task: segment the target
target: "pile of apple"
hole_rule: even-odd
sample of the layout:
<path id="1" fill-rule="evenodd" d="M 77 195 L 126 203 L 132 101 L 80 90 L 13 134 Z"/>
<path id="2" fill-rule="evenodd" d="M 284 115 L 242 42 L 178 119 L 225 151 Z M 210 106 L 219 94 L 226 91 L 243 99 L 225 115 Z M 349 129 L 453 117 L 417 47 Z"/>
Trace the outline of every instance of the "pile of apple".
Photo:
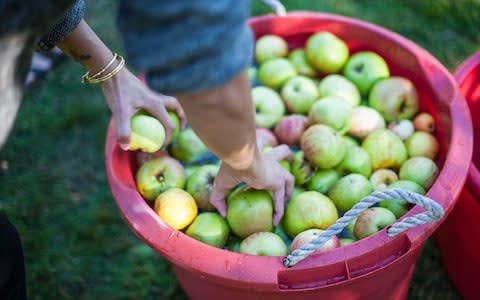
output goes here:
<path id="1" fill-rule="evenodd" d="M 252 84 L 252 97 L 255 107 L 258 145 L 265 152 L 281 143 L 289 145 L 294 154 L 292 160 L 280 162 L 295 178 L 295 189 L 286 206 L 284 217 L 277 227 L 272 224 L 273 209 L 271 192 L 240 186 L 231 191 L 227 200 L 227 217 L 222 218 L 208 201 L 220 164 L 190 128 L 180 129 L 176 115 L 170 114 L 178 126 L 167 152 L 144 153 L 154 149 L 144 149 L 138 152 L 139 167 L 136 176 L 138 191 L 166 223 L 192 237 L 212 246 L 255 255 L 282 256 L 308 242 L 337 221 L 342 214 L 375 190 L 399 188 L 422 194 L 426 193 L 437 177 L 439 170 L 435 161 L 440 146 L 434 134 L 435 126 L 433 116 L 419 110 L 419 100 L 415 85 L 407 78 L 390 75 L 389 66 L 379 54 L 369 51 L 352 53 L 345 42 L 330 32 L 316 32 L 308 38 L 304 48 L 289 49 L 287 42 L 280 36 L 266 34 L 257 40 L 255 48 L 255 63 L 248 71 Z M 368 237 L 394 222 L 409 210 L 410 205 L 405 199 L 388 199 L 365 211 L 340 234 L 334 237 L 315 253 L 320 253 Z M 154 125 L 132 125 L 132 130 L 146 128 Z M 140 112 L 141 117 L 149 117 Z"/>

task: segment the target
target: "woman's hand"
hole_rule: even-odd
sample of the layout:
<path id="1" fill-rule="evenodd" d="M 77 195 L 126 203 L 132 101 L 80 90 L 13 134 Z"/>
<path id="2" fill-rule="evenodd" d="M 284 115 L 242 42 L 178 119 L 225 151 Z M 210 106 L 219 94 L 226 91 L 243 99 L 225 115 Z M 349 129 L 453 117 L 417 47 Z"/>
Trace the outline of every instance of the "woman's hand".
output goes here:
<path id="1" fill-rule="evenodd" d="M 181 127 L 183 127 L 185 122 L 185 115 L 178 101 L 173 97 L 153 92 L 138 78 L 130 72 L 127 68 L 124 68 L 112 78 L 101 83 L 102 90 L 107 103 L 112 112 L 113 117 L 115 121 L 117 139 L 122 149 L 127 150 L 130 144 L 130 135 L 131 131 L 130 124 L 130 120 L 133 114 L 142 109 L 146 111 L 159 120 L 165 128 L 165 145 L 169 143 L 172 133 L 175 128 L 175 125 L 170 118 L 167 111 L 174 111 L 181 121 Z"/>

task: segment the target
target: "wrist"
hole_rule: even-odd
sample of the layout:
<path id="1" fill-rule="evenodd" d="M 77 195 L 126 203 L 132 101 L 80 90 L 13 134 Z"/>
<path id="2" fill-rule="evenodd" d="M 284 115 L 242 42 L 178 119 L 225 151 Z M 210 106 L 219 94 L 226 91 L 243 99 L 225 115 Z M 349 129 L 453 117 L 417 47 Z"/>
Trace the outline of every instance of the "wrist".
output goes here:
<path id="1" fill-rule="evenodd" d="M 224 159 L 223 162 L 227 164 L 231 169 L 238 171 L 250 171 L 254 169 L 252 168 L 258 167 L 258 164 L 261 160 L 261 153 L 256 144 L 252 144 L 254 145 L 249 145 L 228 158 Z"/>

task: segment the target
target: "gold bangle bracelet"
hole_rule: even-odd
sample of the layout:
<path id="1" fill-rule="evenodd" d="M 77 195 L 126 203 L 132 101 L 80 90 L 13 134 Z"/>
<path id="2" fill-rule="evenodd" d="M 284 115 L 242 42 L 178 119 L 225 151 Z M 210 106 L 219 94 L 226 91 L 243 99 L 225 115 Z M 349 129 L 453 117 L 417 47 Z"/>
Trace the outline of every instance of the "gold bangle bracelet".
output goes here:
<path id="1" fill-rule="evenodd" d="M 121 59 L 118 65 L 111 71 L 105 74 L 98 73 L 94 74 L 96 75 L 90 76 L 86 74 L 82 77 L 82 83 L 86 83 L 93 84 L 100 83 L 109 79 L 116 75 L 124 66 L 125 65 L 125 61 L 123 57 L 119 55 L 115 54 L 115 58 Z"/>
<path id="2" fill-rule="evenodd" d="M 98 77 L 103 73 L 115 62 L 118 57 L 118 55 L 117 53 L 113 53 L 113 56 L 111 60 L 99 71 L 93 75 L 92 74 L 91 76 L 89 71 L 85 73 L 82 77 L 82 83 L 84 78 L 94 78 Z"/>

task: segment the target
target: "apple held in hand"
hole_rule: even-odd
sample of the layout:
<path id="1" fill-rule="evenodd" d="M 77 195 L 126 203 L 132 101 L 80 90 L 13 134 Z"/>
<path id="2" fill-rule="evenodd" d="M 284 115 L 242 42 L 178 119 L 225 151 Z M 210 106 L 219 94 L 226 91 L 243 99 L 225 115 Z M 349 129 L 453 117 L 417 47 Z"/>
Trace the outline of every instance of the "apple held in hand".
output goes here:
<path id="1" fill-rule="evenodd" d="M 436 138 L 431 134 L 427 132 L 421 131 L 417 131 L 410 136 L 405 142 L 405 143 L 409 157 L 422 156 L 432 159 L 435 159 L 438 153 L 439 149 L 439 144 Z"/>
<path id="2" fill-rule="evenodd" d="M 296 76 L 289 79 L 283 86 L 281 90 L 281 95 L 284 101 L 286 107 L 289 112 L 299 114 L 307 114 L 315 101 L 318 97 L 318 92 L 317 87 L 313 80 L 307 77 L 303 76 Z"/>
<path id="3" fill-rule="evenodd" d="M 257 232 L 250 235 L 241 242 L 240 247 L 240 253 L 255 255 L 260 256 L 286 256 L 288 252 L 288 248 L 282 239 L 277 235 L 271 232 Z"/>
<path id="4" fill-rule="evenodd" d="M 276 91 L 270 88 L 262 86 L 257 86 L 252 89 L 252 99 L 255 110 L 255 122 L 258 127 L 271 128 L 284 116 L 285 112 L 285 107 L 283 102 L 280 97 Z"/>
<path id="5" fill-rule="evenodd" d="M 369 179 L 370 182 L 374 190 L 381 190 L 386 188 L 392 183 L 398 181 L 398 177 L 397 173 L 392 170 L 388 169 L 378 169 L 372 173 Z"/>
<path id="6" fill-rule="evenodd" d="M 396 221 L 396 217 L 392 212 L 385 208 L 379 207 L 372 207 L 360 213 L 355 224 L 354 230 L 354 234 L 357 239 L 362 239 L 367 237 L 392 224 Z"/>
<path id="7" fill-rule="evenodd" d="M 273 58 L 262 63 L 259 68 L 257 75 L 260 82 L 264 85 L 271 88 L 275 89 L 279 88 L 285 84 L 289 79 L 297 75 L 297 72 L 295 68 L 290 62 L 290 61 L 284 58 Z"/>
<path id="8" fill-rule="evenodd" d="M 328 196 L 339 210 L 345 212 L 349 210 L 356 204 L 365 197 L 372 193 L 373 189 L 368 179 L 364 176 L 360 174 L 352 173 L 340 178 L 331 188 L 328 192 Z"/>
<path id="9" fill-rule="evenodd" d="M 288 115 L 279 120 L 275 127 L 274 131 L 276 136 L 277 136 L 280 143 L 286 144 L 290 146 L 298 146 L 300 142 L 300 139 L 303 133 L 306 129 L 308 125 L 308 117 L 301 115 Z"/>
<path id="10" fill-rule="evenodd" d="M 364 138 L 374 131 L 378 129 L 382 129 L 386 127 L 385 121 L 378 111 L 372 108 L 364 106 L 354 107 L 350 119 L 350 126 L 348 132 L 348 134 L 354 137 L 362 139 Z"/>
<path id="11" fill-rule="evenodd" d="M 265 61 L 273 58 L 277 58 L 287 56 L 288 52 L 288 45 L 286 41 L 281 37 L 273 34 L 269 34 L 261 37 L 256 41 L 255 46 L 255 53 L 256 61 L 260 64 Z"/>
<path id="12" fill-rule="evenodd" d="M 317 70 L 324 73 L 336 73 L 342 70 L 349 57 L 349 49 L 344 41 L 333 34 L 325 31 L 323 32 L 318 32 L 310 36 L 306 42 L 306 46 L 305 49 L 308 62 Z"/>
<path id="13" fill-rule="evenodd" d="M 207 165 L 209 164 L 200 166 L 188 179 L 186 186 L 186 191 L 193 196 L 199 208 L 205 210 L 214 210 L 215 208 L 209 201 L 210 197 L 213 187 L 214 180 L 219 170 L 219 165 Z"/>
<path id="14" fill-rule="evenodd" d="M 389 209 L 395 216 L 397 218 L 399 218 L 405 214 L 408 210 L 410 205 L 408 201 L 404 199 L 388 199 L 380 202 L 379 206 Z M 412 181 L 404 180 L 400 180 L 394 182 L 388 186 L 388 189 L 392 189 L 397 188 L 403 189 L 409 191 L 423 195 L 425 194 L 425 189 L 416 183 Z"/>
<path id="15" fill-rule="evenodd" d="M 344 157 L 346 150 L 345 142 L 341 135 L 327 125 L 315 124 L 317 125 L 310 126 L 303 134 L 301 138 L 301 148 L 307 160 L 314 166 L 322 169 L 326 169 L 334 167 L 339 164 Z"/>
<path id="16" fill-rule="evenodd" d="M 399 176 L 401 180 L 409 180 L 414 182 L 418 184 L 427 190 L 432 186 L 439 173 L 439 170 L 435 163 L 430 159 L 425 157 L 412 157 L 403 163 L 401 167 L 399 172 Z"/>
<path id="17" fill-rule="evenodd" d="M 257 190 L 246 188 L 242 188 L 232 192 L 228 197 L 227 202 L 227 214 L 226 219 L 233 233 L 242 238 L 246 237 L 256 232 L 273 231 L 273 224 L 272 220 L 273 216 L 273 210 L 272 197 L 268 191 L 262 190 Z"/>
<path id="18" fill-rule="evenodd" d="M 224 247 L 229 235 L 230 230 L 226 222 L 218 213 L 212 212 L 205 212 L 198 214 L 194 221 L 190 224 L 186 230 L 186 234 L 191 237 L 202 242 L 215 247 L 220 248 Z"/>
<path id="19" fill-rule="evenodd" d="M 336 168 L 339 172 L 343 174 L 348 173 L 357 173 L 362 175 L 368 178 L 372 172 L 372 167 L 370 157 L 366 151 L 360 147 L 352 147 L 347 149 L 344 159 L 340 163 Z"/>
<path id="20" fill-rule="evenodd" d="M 308 63 L 304 49 L 299 48 L 290 52 L 289 56 L 288 57 L 289 60 L 295 68 L 298 74 L 310 77 L 315 77 L 317 74 L 316 70 Z"/>
<path id="21" fill-rule="evenodd" d="M 161 123 L 154 117 L 149 115 L 145 111 L 141 110 L 133 115 L 130 122 L 131 127 L 130 144 L 128 150 L 140 150 L 145 152 L 152 153 L 158 151 L 162 147 L 165 140 L 165 129 Z"/>
<path id="22" fill-rule="evenodd" d="M 262 149 L 266 147 L 275 147 L 278 145 L 278 141 L 276 136 L 275 135 L 270 129 L 261 127 L 260 128 L 256 128 L 256 138 L 259 149 Z"/>
<path id="23" fill-rule="evenodd" d="M 148 201 L 154 201 L 159 194 L 171 188 L 183 188 L 186 182 L 186 178 L 183 166 L 176 160 L 168 156 L 163 156 L 161 157 L 155 158 L 146 162 L 137 170 L 136 177 L 137 188 L 140 194 Z"/>
<path id="24" fill-rule="evenodd" d="M 207 147 L 203 143 L 193 130 L 192 128 L 187 128 L 180 132 L 175 142 L 171 144 L 170 148 L 170 152 L 172 156 L 181 161 L 185 163 L 190 163 L 201 158 L 202 156 L 206 155 L 209 151 Z"/>
<path id="25" fill-rule="evenodd" d="M 388 129 L 378 129 L 367 136 L 363 142 L 362 147 L 369 155 L 372 162 L 373 171 L 382 168 L 387 168 L 395 170 L 399 169 L 402 164 L 407 160 L 407 150 L 402 140 L 396 135 Z"/>
<path id="26" fill-rule="evenodd" d="M 174 124 L 174 129 L 172 133 L 170 143 L 174 142 L 177 138 L 179 134 L 181 129 L 181 125 L 180 120 L 176 113 L 171 111 L 169 111 L 168 114 L 170 118 Z"/>
<path id="27" fill-rule="evenodd" d="M 286 209 L 284 218 L 283 219 L 283 226 L 289 237 L 293 238 L 301 232 L 311 228 L 327 229 L 331 225 L 335 223 L 338 218 L 337 210 L 333 202 L 327 197 L 316 191 L 308 191 L 298 195 L 290 201 Z"/>
<path id="28" fill-rule="evenodd" d="M 369 106 L 380 112 L 386 121 L 395 121 L 405 119 L 410 119 L 418 112 L 419 102 L 417 92 L 415 87 L 411 81 L 402 77 L 392 77 L 390 78 L 380 80 L 374 84 L 369 94 L 368 102 Z"/>
<path id="29" fill-rule="evenodd" d="M 340 98 L 335 96 L 329 96 L 320 99 L 313 104 L 309 112 L 309 124 L 323 124 L 329 126 L 341 134 L 347 132 L 350 126 L 350 120 L 352 112 L 352 106 Z"/>
<path id="30" fill-rule="evenodd" d="M 325 231 L 320 229 L 312 228 L 314 229 L 309 229 L 299 233 L 293 240 L 290 247 L 291 252 L 302 247 L 304 245 L 317 238 L 321 234 Z M 331 238 L 320 247 L 311 254 L 309 255 L 314 255 L 326 252 L 333 249 L 340 247 L 340 242 L 337 236 L 335 235 Z"/>
<path id="31" fill-rule="evenodd" d="M 305 160 L 303 151 L 297 151 L 293 156 L 292 162 L 290 166 L 290 171 L 294 177 L 295 179 L 295 185 L 302 185 L 309 181 L 314 171 L 313 167 Z"/>
<path id="32" fill-rule="evenodd" d="M 350 81 L 343 76 L 336 74 L 331 74 L 322 79 L 318 87 L 319 91 L 319 97 L 321 98 L 329 96 L 334 96 L 338 97 L 349 104 L 353 107 L 359 106 L 361 99 L 360 94 L 356 86 Z"/>
<path id="33" fill-rule="evenodd" d="M 307 189 L 310 191 L 316 191 L 321 193 L 326 194 L 331 187 L 337 182 L 340 176 L 336 170 L 330 169 L 325 170 L 320 170 L 316 171 L 307 183 Z"/>
<path id="34" fill-rule="evenodd" d="M 367 95 L 374 84 L 374 83 L 380 79 L 387 78 L 391 75 L 387 64 L 381 56 L 371 51 L 361 51 L 363 52 L 358 52 L 352 55 L 347 62 L 343 71 L 344 76 L 355 84 L 359 90 L 361 94 Z"/>

